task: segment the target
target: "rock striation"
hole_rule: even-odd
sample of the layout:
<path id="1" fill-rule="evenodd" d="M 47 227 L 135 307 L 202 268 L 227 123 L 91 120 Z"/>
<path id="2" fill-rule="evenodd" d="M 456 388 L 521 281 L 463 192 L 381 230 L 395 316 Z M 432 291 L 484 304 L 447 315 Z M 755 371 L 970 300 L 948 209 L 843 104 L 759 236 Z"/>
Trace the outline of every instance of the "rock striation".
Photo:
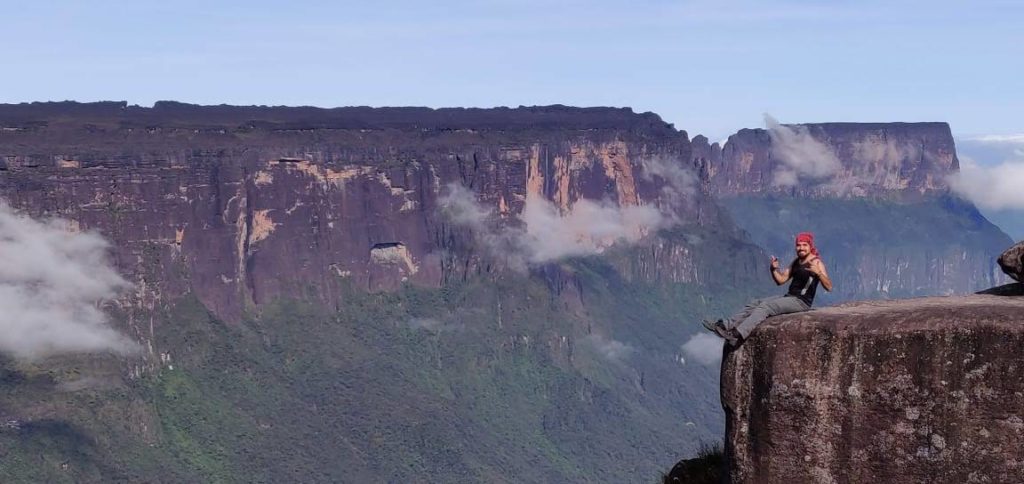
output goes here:
<path id="1" fill-rule="evenodd" d="M 722 369 L 722 401 L 727 417 L 726 450 L 733 483 L 984 482 L 1024 482 L 1024 368 L 1018 355 L 1024 342 L 1024 297 L 973 295 L 855 303 L 771 319 L 757 329 L 740 348 L 726 353 Z"/>
<path id="2" fill-rule="evenodd" d="M 37 215 L 57 215 L 71 220 L 82 230 L 98 230 L 113 240 L 116 261 L 139 289 L 131 305 L 148 307 L 190 292 L 217 315 L 232 321 L 274 299 L 299 298 L 338 306 L 343 290 L 390 291 L 406 283 L 432 287 L 490 269 L 494 264 L 469 232 L 442 216 L 439 201 L 451 183 L 466 187 L 482 207 L 513 223 L 531 195 L 549 202 L 564 214 L 580 199 L 605 200 L 620 207 L 656 205 L 677 223 L 729 227 L 703 186 L 693 177 L 680 204 L 665 198 L 672 173 L 645 171 L 644 162 L 657 160 L 685 178 L 692 172 L 689 137 L 651 113 L 637 114 L 628 109 L 549 107 L 507 109 L 347 108 L 332 109 L 269 107 L 198 106 L 163 101 L 150 108 L 111 103 L 38 103 L 0 106 L 0 192 L 9 204 Z M 693 282 L 716 269 L 701 266 L 686 246 L 659 241 L 658 265 L 663 272 L 630 270 L 639 277 L 670 277 L 676 282 Z"/>

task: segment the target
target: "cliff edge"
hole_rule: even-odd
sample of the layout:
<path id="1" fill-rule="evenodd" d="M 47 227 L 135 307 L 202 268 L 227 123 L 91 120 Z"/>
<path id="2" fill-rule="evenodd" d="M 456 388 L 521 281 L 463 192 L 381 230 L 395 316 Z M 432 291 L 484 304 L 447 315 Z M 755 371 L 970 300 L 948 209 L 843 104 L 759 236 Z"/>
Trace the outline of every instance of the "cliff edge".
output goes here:
<path id="1" fill-rule="evenodd" d="M 1024 364 L 1019 356 L 1024 345 L 1024 297 L 973 295 L 854 303 L 768 320 L 739 348 L 726 353 L 722 368 L 722 400 L 727 419 L 726 450 L 733 483 L 805 482 L 826 483 L 861 482 L 1024 482 L 1024 387 Z"/>

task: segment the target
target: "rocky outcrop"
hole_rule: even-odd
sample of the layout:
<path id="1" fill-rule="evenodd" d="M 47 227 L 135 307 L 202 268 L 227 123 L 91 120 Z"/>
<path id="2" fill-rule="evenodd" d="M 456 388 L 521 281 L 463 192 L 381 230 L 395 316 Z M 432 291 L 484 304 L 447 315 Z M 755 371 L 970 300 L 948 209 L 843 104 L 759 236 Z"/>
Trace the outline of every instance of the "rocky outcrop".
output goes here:
<path id="1" fill-rule="evenodd" d="M 1015 280 L 1024 283 L 1024 242 L 1020 242 L 1003 252 L 998 260 L 999 265 L 1005 273 Z"/>
<path id="2" fill-rule="evenodd" d="M 770 319 L 756 330 L 740 348 L 726 353 L 722 369 L 722 400 L 727 416 L 726 454 L 730 462 L 732 483 L 814 482 L 818 483 L 867 482 L 1024 482 L 1024 368 L 1019 357 L 1024 338 L 1024 298 L 974 295 L 877 302 L 863 302 Z"/>

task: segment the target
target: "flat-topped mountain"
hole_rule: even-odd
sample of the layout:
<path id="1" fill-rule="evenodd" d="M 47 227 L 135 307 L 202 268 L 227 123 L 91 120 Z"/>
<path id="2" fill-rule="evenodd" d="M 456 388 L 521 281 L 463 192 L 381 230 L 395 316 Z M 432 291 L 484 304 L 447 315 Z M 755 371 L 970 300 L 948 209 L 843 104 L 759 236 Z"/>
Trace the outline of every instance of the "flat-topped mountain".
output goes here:
<path id="1" fill-rule="evenodd" d="M 900 194 L 904 197 L 949 189 L 947 178 L 960 168 L 952 135 L 948 123 L 930 122 L 926 123 L 823 123 L 792 125 L 775 125 L 767 129 L 743 129 L 728 138 L 724 146 L 708 145 L 706 138 L 695 142 L 695 152 L 705 159 L 713 190 L 717 195 L 732 196 L 755 194 L 780 194 L 825 197 L 858 197 Z"/>

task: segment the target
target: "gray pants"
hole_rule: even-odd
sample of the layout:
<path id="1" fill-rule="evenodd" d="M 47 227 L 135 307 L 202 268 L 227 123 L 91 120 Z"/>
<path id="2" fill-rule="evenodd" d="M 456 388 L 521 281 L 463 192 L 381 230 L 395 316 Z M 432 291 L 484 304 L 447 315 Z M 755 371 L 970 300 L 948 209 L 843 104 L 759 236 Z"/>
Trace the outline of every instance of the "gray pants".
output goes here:
<path id="1" fill-rule="evenodd" d="M 787 296 L 777 296 L 752 301 L 741 311 L 725 322 L 726 327 L 730 329 L 736 328 L 745 340 L 753 329 L 770 316 L 806 311 L 811 307 L 797 297 Z"/>

